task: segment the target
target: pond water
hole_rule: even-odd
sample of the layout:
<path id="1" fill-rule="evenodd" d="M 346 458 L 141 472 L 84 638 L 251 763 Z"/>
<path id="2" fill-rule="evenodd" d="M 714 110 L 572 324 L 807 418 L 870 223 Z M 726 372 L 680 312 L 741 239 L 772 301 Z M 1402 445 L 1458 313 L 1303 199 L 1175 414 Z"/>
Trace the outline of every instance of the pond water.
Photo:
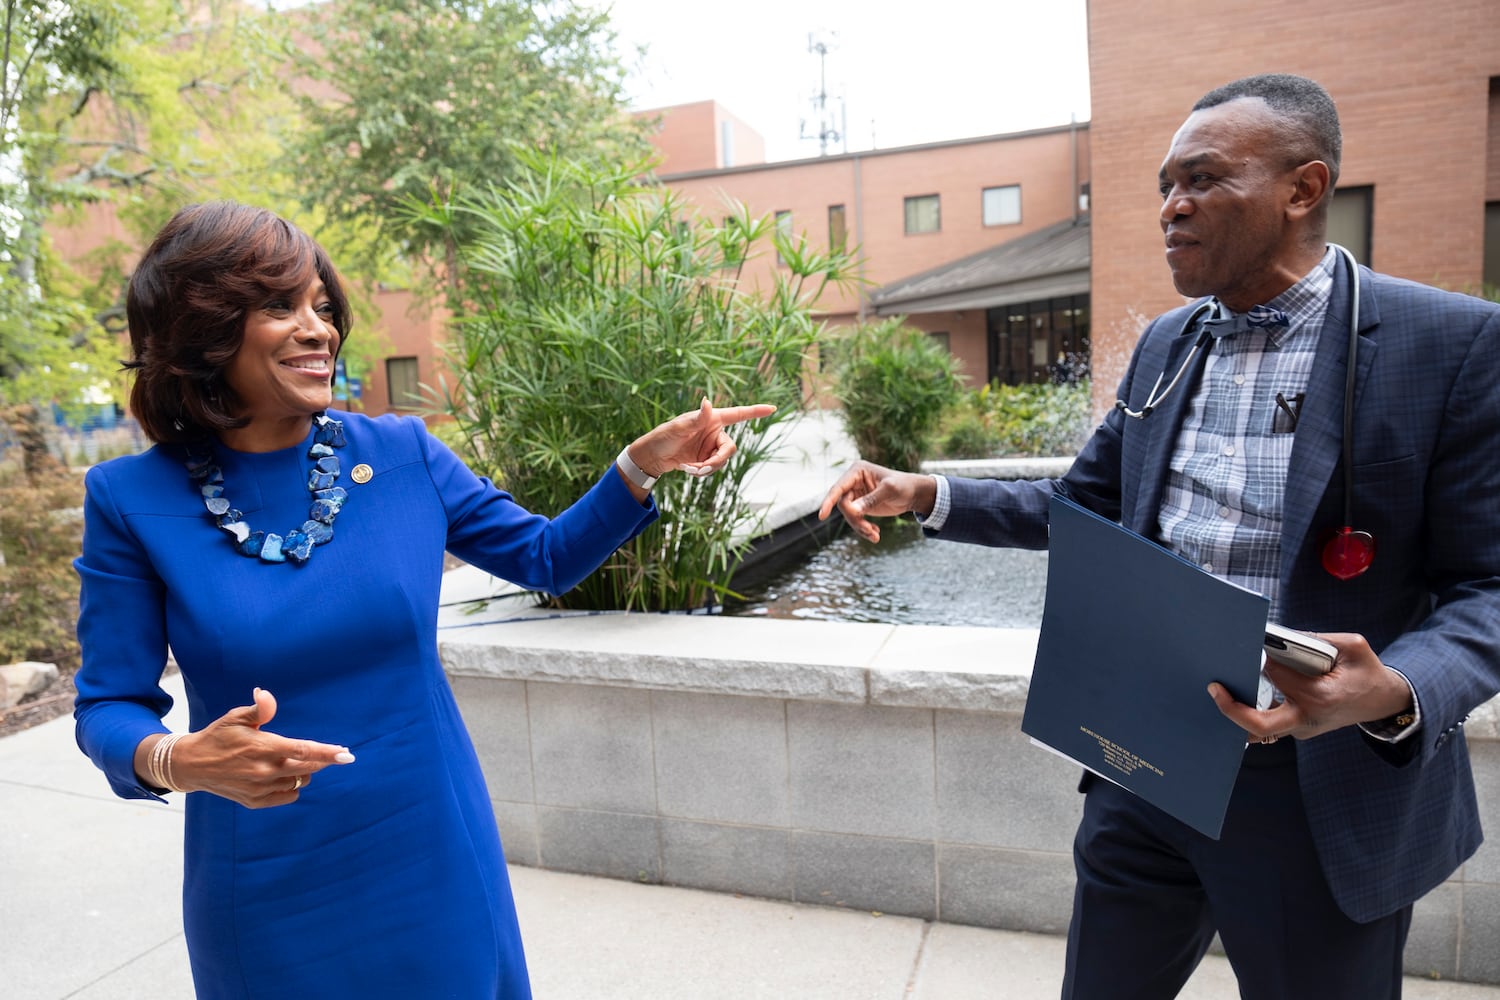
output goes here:
<path id="1" fill-rule="evenodd" d="M 1032 628 L 1039 626 L 1045 597 L 1047 552 L 1003 549 L 924 538 L 916 523 L 883 522 L 881 543 L 871 546 L 846 529 L 808 555 L 804 550 L 793 563 L 754 569 L 735 581 L 744 600 L 725 601 L 725 614 L 832 621 Z"/>

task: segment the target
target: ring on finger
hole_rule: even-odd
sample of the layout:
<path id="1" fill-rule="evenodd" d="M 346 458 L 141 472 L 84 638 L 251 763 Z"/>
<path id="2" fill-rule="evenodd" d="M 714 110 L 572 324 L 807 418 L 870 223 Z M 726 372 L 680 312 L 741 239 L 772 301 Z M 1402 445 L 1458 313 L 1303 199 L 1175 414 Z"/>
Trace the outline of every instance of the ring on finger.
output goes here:
<path id="1" fill-rule="evenodd" d="M 1274 743 L 1280 738 L 1276 735 L 1270 735 L 1261 738 L 1259 742 L 1263 745 L 1269 745 Z"/>
<path id="2" fill-rule="evenodd" d="M 300 789 L 304 783 L 304 779 L 302 775 L 296 775 L 294 778 L 294 784 L 292 790 L 294 792 Z"/>

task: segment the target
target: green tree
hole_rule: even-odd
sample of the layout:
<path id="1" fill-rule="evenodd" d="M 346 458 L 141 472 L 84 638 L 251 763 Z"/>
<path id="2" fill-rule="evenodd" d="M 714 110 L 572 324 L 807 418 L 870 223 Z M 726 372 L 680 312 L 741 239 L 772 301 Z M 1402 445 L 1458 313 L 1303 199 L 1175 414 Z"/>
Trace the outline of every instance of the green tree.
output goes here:
<path id="1" fill-rule="evenodd" d="M 0 45 L 0 399 L 51 399 L 58 389 L 68 398 L 99 376 L 89 370 L 101 345 L 100 329 L 74 299 L 52 295 L 54 289 L 69 284 L 70 277 L 50 251 L 43 228 L 54 205 L 92 197 L 55 182 L 51 172 L 66 142 L 65 124 L 83 114 L 93 94 L 116 87 L 120 78 L 116 55 L 118 41 L 128 28 L 114 3 L 84 2 L 69 4 L 39 0 L 6 0 Z"/>
<path id="2" fill-rule="evenodd" d="M 450 203 L 407 213 L 410 225 L 436 227 L 456 243 L 464 296 L 449 348 L 455 384 L 440 391 L 439 404 L 462 427 L 469 462 L 501 484 L 532 510 L 555 514 L 591 487 L 627 442 L 664 419 L 696 407 L 704 394 L 717 403 L 771 402 L 780 407 L 773 418 L 731 428 L 739 450 L 722 471 L 704 479 L 672 474 L 657 485 L 660 522 L 621 548 L 602 569 L 555 602 L 572 608 L 693 609 L 722 594 L 747 542 L 753 517 L 739 489 L 750 468 L 766 458 L 779 421 L 801 410 L 806 353 L 823 330 L 811 308 L 827 283 L 850 281 L 854 265 L 843 253 L 823 254 L 776 232 L 771 220 L 733 206 L 722 225 L 697 219 L 666 189 L 638 186 L 639 166 L 593 167 L 519 151 L 517 176 L 508 186 L 469 193 Z M 784 262 L 769 291 L 740 288 L 741 269 L 751 255 L 774 248 Z"/>
<path id="3" fill-rule="evenodd" d="M 297 16 L 256 9 L 236 0 L 77 0 L 7 1 L 0 52 L 7 70 L 0 108 L 0 217 L 12 221 L 0 250 L 0 398 L 61 404 L 107 384 L 121 402 L 126 383 L 118 371 L 124 322 L 123 291 L 132 258 L 174 211 L 195 200 L 230 198 L 265 206 L 335 243 L 359 245 L 359 232 L 346 236 L 317 208 L 304 208 L 296 178 L 285 173 L 284 145 L 301 128 L 291 68 L 300 22 Z M 360 331 L 343 356 L 353 375 L 364 374 L 386 346 L 367 331 L 374 311 L 366 292 L 387 274 L 349 274 Z M 122 237 L 100 241 L 90 233 L 88 252 L 65 261 L 47 238 L 66 230 L 89 232 L 100 216 L 85 212 L 101 202 L 121 225 Z"/>
<path id="4" fill-rule="evenodd" d="M 433 264 L 452 279 L 456 244 L 470 238 L 470 220 L 459 215 L 441 230 L 411 224 L 399 208 L 410 201 L 446 201 L 468 188 L 503 183 L 516 172 L 515 144 L 571 155 L 614 155 L 633 160 L 646 148 L 640 127 L 623 111 L 623 70 L 612 51 L 613 36 L 606 15 L 568 2 L 537 4 L 518 0 L 342 0 L 311 10 L 296 68 L 310 84 L 300 101 L 306 130 L 292 139 L 291 151 L 305 206 L 319 208 L 346 233 L 359 233 L 359 245 L 336 245 L 339 256 L 362 272 L 381 273 L 404 261 L 411 265 Z"/>
<path id="5" fill-rule="evenodd" d="M 12 400 L 65 403 L 113 378 L 121 352 L 123 278 L 131 256 L 176 208 L 198 198 L 236 196 L 262 202 L 276 199 L 276 177 L 266 169 L 280 151 L 266 130 L 294 110 L 288 90 L 274 67 L 285 60 L 280 19 L 229 0 L 209 0 L 191 5 L 163 0 L 6 0 L 0 56 L 0 249 L 0 391 Z M 98 241 L 89 230 L 99 216 L 83 214 L 85 207 L 106 202 L 127 233 L 127 239 Z M 63 260 L 48 236 L 69 228 L 87 233 L 91 250 L 79 259 Z"/>

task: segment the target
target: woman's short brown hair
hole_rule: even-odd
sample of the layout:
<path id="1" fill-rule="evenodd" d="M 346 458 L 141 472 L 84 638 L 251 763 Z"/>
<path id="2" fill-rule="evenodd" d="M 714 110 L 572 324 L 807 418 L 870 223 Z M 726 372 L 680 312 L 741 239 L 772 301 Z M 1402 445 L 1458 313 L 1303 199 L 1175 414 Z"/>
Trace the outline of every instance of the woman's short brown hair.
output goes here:
<path id="1" fill-rule="evenodd" d="M 241 346 L 247 314 L 273 299 L 302 292 L 318 277 L 335 311 L 331 321 L 343 343 L 350 330 L 349 305 L 337 273 L 324 250 L 306 233 L 270 211 L 228 201 L 215 201 L 184 207 L 161 229 L 134 270 L 128 286 L 126 309 L 133 356 L 124 366 L 137 374 L 130 395 L 131 411 L 152 441 L 186 443 L 244 425 L 248 419 L 238 414 L 240 402 L 224 380 L 224 371 Z"/>

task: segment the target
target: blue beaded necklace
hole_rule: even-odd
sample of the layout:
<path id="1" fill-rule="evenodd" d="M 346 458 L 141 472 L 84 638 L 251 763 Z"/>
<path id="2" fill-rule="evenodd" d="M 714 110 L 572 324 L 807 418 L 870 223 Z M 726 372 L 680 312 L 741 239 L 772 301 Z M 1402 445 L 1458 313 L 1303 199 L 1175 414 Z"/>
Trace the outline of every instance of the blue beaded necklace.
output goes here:
<path id="1" fill-rule="evenodd" d="M 189 448 L 186 464 L 190 477 L 199 490 L 207 511 L 217 526 L 231 536 L 232 543 L 240 554 L 272 563 L 292 562 L 300 566 L 308 561 L 315 546 L 325 544 L 333 538 L 333 523 L 347 497 L 347 491 L 335 485 L 340 473 L 340 463 L 333 450 L 346 446 L 342 422 L 328 417 L 321 411 L 314 415 L 315 428 L 313 442 L 308 454 L 314 463 L 306 486 L 313 499 L 308 518 L 300 527 L 289 530 L 285 535 L 252 530 L 224 494 L 224 477 L 211 448 L 206 454 Z"/>

